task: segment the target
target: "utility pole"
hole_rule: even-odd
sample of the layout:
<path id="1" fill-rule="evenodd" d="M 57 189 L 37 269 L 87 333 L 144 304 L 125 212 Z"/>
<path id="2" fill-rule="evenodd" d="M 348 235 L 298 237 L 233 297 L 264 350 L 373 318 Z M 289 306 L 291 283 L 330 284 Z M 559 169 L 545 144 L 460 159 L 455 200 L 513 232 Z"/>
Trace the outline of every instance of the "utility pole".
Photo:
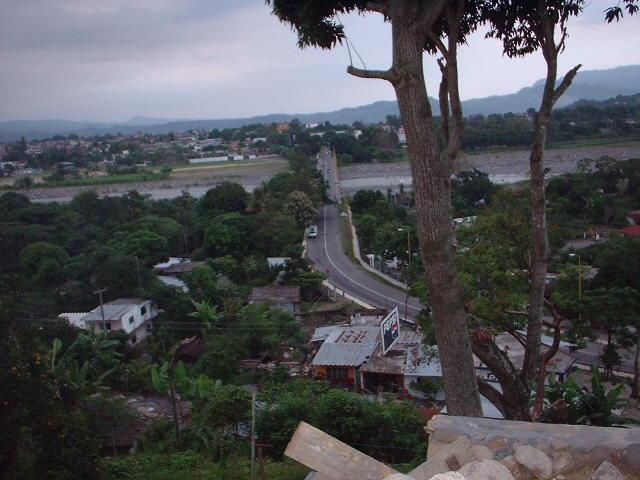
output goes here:
<path id="1" fill-rule="evenodd" d="M 136 268 L 137 274 L 138 286 L 140 286 L 141 282 L 141 278 L 139 264 L 138 256 L 137 255 L 133 258 L 135 258 Z"/>
<path id="2" fill-rule="evenodd" d="M 256 451 L 255 432 L 255 425 L 256 413 L 255 409 L 256 395 L 255 389 L 252 393 L 252 408 L 251 431 L 251 480 L 255 480 Z"/>
<path id="3" fill-rule="evenodd" d="M 103 288 L 96 291 L 93 293 L 99 295 L 101 313 L 102 325 L 103 333 L 106 337 L 106 323 L 104 311 L 103 295 L 102 295 L 106 290 L 107 292 L 107 288 Z"/>

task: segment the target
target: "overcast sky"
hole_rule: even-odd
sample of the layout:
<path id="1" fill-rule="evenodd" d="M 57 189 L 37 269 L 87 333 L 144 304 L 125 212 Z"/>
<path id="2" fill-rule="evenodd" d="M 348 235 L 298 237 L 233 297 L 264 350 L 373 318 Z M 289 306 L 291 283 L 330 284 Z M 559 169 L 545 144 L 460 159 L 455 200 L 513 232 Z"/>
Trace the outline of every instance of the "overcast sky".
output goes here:
<path id="1" fill-rule="evenodd" d="M 294 33 L 274 17 L 262 0 L 0 0 L 0 120 L 61 118 L 75 120 L 119 121 L 136 115 L 175 118 L 228 118 L 280 112 L 301 113 L 331 110 L 394 98 L 393 90 L 386 82 L 353 78 L 345 73 L 349 55 L 343 46 L 329 52 L 314 49 L 298 50 Z M 560 67 L 564 71 L 581 62 L 585 69 L 599 69 L 640 63 L 640 18 L 626 18 L 618 25 L 604 25 L 602 10 L 614 0 L 592 0 L 581 18 L 574 21 Z M 460 52 L 461 88 L 463 99 L 513 92 L 543 77 L 544 65 L 539 53 L 522 61 L 502 58 L 499 45 L 478 32 Z M 369 68 L 387 68 L 390 61 L 390 29 L 377 14 L 363 16 L 353 15 L 343 18 L 347 33 Z M 430 94 L 435 94 L 436 71 L 433 59 L 427 59 Z"/>

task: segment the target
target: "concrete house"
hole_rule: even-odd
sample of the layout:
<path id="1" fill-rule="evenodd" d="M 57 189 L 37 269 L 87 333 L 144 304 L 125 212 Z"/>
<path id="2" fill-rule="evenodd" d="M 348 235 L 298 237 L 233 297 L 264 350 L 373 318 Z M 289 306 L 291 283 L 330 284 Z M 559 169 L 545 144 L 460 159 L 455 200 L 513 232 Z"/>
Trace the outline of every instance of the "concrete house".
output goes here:
<path id="1" fill-rule="evenodd" d="M 71 324 L 98 334 L 104 331 L 115 331 L 122 330 L 128 334 L 130 344 L 136 344 L 148 336 L 152 327 L 152 321 L 158 314 L 157 309 L 151 300 L 147 300 L 136 298 L 122 298 L 106 303 L 102 307 L 98 306 L 89 312 L 78 312 L 62 313 L 58 317 L 68 320 Z"/>

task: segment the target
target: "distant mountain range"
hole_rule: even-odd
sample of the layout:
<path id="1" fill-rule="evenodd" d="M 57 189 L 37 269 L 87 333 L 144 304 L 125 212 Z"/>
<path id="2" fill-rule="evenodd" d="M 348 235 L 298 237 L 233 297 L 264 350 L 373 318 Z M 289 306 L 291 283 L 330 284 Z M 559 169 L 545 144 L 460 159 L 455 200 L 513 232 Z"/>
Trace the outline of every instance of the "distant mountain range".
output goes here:
<path id="1" fill-rule="evenodd" d="M 104 135 L 108 133 L 132 134 L 138 132 L 159 134 L 199 129 L 232 128 L 250 124 L 292 121 L 295 117 L 304 123 L 319 123 L 327 121 L 334 123 L 352 123 L 357 120 L 366 123 L 376 123 L 384 120 L 387 114 L 399 114 L 396 101 L 379 101 L 364 106 L 345 108 L 336 111 L 305 114 L 272 114 L 245 118 L 225 119 L 208 119 L 204 120 L 137 117 L 120 123 L 78 122 L 63 120 L 16 121 L 0 121 L 0 142 L 9 142 L 17 140 L 23 136 L 28 139 L 44 138 L 60 135 L 76 134 L 80 136 Z M 628 95 L 640 93 L 640 65 L 633 65 L 604 70 L 594 70 L 580 72 L 571 86 L 558 102 L 557 107 L 567 106 L 579 100 L 603 100 L 620 95 Z M 463 104 L 465 115 L 514 112 L 519 113 L 538 105 L 540 100 L 544 81 L 540 79 L 530 87 L 526 87 L 513 94 L 501 95 L 465 100 Z M 438 112 L 437 101 L 431 97 L 431 102 L 435 112 Z"/>

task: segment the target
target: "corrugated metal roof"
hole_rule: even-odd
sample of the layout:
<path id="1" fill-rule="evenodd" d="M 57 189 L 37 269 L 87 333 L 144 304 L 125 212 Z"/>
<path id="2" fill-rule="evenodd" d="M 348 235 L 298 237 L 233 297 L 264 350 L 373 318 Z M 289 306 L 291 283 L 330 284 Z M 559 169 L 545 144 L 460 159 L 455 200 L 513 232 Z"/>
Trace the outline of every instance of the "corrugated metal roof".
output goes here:
<path id="1" fill-rule="evenodd" d="M 422 340 L 423 338 L 421 334 L 411 330 L 401 328 L 399 336 L 395 344 L 410 345 L 418 345 L 422 344 Z"/>
<path id="2" fill-rule="evenodd" d="M 104 305 L 104 320 L 118 320 L 126 313 L 132 308 L 132 304 L 112 304 L 108 303 Z M 102 314 L 101 307 L 98 306 L 87 314 L 82 320 L 83 322 L 98 321 L 102 321 Z"/>
<path id="3" fill-rule="evenodd" d="M 321 341 L 325 341 L 333 331 L 340 327 L 338 326 L 322 326 L 324 327 L 319 327 L 315 329 L 312 337 L 310 341 L 313 342 Z"/>
<path id="4" fill-rule="evenodd" d="M 312 365 L 341 366 L 353 366 L 358 367 L 368 360 L 371 356 L 375 348 L 375 345 L 367 344 L 346 344 L 328 343 L 325 341 L 314 358 Z"/>
<path id="5" fill-rule="evenodd" d="M 370 358 L 378 344 L 380 331 L 378 327 L 352 326 L 341 326 L 335 328 L 329 335 L 320 348 L 311 365 L 344 366 L 359 366 Z"/>

